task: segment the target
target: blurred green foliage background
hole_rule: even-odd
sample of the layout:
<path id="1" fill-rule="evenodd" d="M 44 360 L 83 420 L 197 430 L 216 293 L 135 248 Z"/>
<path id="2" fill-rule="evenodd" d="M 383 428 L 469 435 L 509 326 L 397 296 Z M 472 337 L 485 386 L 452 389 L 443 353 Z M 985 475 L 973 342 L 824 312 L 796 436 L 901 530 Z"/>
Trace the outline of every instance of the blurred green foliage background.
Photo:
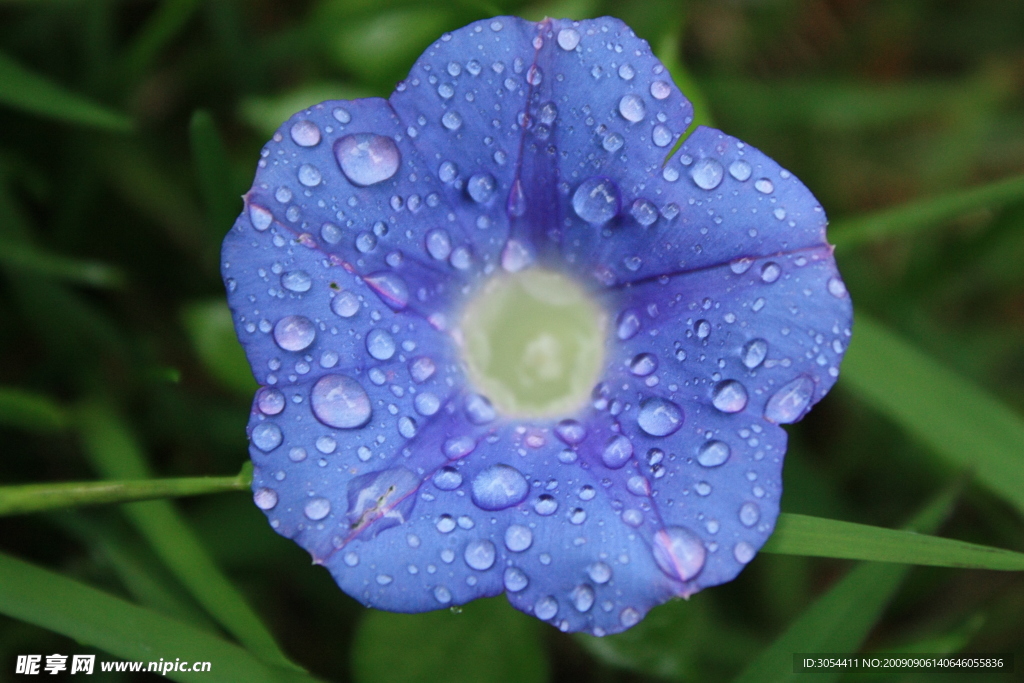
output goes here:
<path id="1" fill-rule="evenodd" d="M 0 15 L 0 486 L 100 479 L 221 476 L 227 494 L 0 517 L 0 680 L 12 679 L 17 654 L 98 652 L 101 658 L 145 659 L 147 637 L 163 643 L 170 655 L 212 660 L 213 672 L 179 680 L 309 680 L 298 668 L 324 680 L 461 681 L 835 680 L 840 677 L 792 673 L 791 652 L 1015 652 L 1024 655 L 1024 575 L 1018 572 L 909 566 L 806 556 L 812 551 L 762 553 L 735 582 L 654 610 L 640 626 L 615 638 L 571 637 L 515 612 L 500 598 L 471 604 L 459 612 L 409 616 L 369 612 L 342 593 L 300 548 L 274 534 L 235 475 L 247 457 L 245 427 L 254 383 L 234 337 L 218 271 L 219 243 L 239 211 L 264 140 L 292 112 L 325 99 L 387 95 L 423 49 L 443 32 L 490 15 L 618 16 L 647 38 L 707 121 L 765 151 L 810 186 L 832 219 L 830 237 L 858 314 L 853 343 L 837 389 L 790 432 L 783 511 L 895 528 L 907 525 L 951 538 L 1024 552 L 1024 15 L 1019 0 L 648 0 L 555 2 L 398 0 L 2 0 Z M 873 680 L 1012 680 L 1012 675 L 929 672 L 869 676 Z M 151 675 L 95 674 L 105 680 L 157 680 Z"/>

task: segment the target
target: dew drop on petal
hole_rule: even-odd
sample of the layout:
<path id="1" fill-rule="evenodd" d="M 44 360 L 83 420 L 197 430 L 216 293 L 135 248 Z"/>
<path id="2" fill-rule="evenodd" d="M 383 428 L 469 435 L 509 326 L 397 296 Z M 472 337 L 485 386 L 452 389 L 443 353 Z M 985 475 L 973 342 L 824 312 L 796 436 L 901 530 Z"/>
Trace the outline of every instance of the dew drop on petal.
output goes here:
<path id="1" fill-rule="evenodd" d="M 281 413 L 285 407 L 285 397 L 280 391 L 267 387 L 263 387 L 257 392 L 256 399 L 256 403 L 259 410 L 265 415 L 272 416 Z"/>
<path id="2" fill-rule="evenodd" d="M 768 421 L 778 424 L 788 424 L 796 421 L 806 412 L 814 392 L 814 381 L 806 375 L 801 375 L 782 387 L 771 396 L 765 406 L 764 416 Z"/>
<path id="3" fill-rule="evenodd" d="M 396 350 L 396 344 L 394 338 L 385 330 L 379 328 L 375 328 L 366 335 L 366 348 L 369 354 L 374 358 L 378 360 L 389 360 L 394 354 Z"/>
<path id="4" fill-rule="evenodd" d="M 650 375 L 655 372 L 658 366 L 658 361 L 656 356 L 650 353 L 645 352 L 637 355 L 630 361 L 629 366 L 630 372 L 634 375 L 641 377 L 645 377 Z"/>
<path id="5" fill-rule="evenodd" d="M 739 382 L 735 380 L 725 380 L 718 383 L 714 388 L 712 402 L 715 407 L 722 412 L 727 413 L 736 413 L 742 411 L 746 406 L 748 402 L 748 394 L 746 388 Z"/>
<path id="6" fill-rule="evenodd" d="M 631 93 L 623 96 L 620 100 L 618 105 L 619 113 L 628 121 L 635 123 L 642 121 L 646 115 L 646 107 L 642 98 L 637 95 Z"/>
<path id="7" fill-rule="evenodd" d="M 436 586 L 433 592 L 435 599 L 442 604 L 447 604 L 451 602 L 452 598 L 450 591 L 445 586 Z"/>
<path id="8" fill-rule="evenodd" d="M 269 510 L 274 508 L 278 502 L 278 494 L 272 489 L 263 487 L 256 490 L 253 496 L 256 506 L 262 510 Z"/>
<path id="9" fill-rule="evenodd" d="M 740 541 L 734 546 L 733 553 L 736 560 L 742 564 L 747 564 L 752 560 L 756 553 L 752 545 L 745 541 Z"/>
<path id="10" fill-rule="evenodd" d="M 648 435 L 658 437 L 668 436 L 679 430 L 684 420 L 683 410 L 676 404 L 663 398 L 648 398 L 642 402 L 637 417 L 637 422 L 640 428 Z"/>
<path id="11" fill-rule="evenodd" d="M 624 138 L 617 133 L 610 133 L 602 140 L 602 145 L 605 150 L 609 152 L 615 152 L 622 148 L 624 144 Z"/>
<path id="12" fill-rule="evenodd" d="M 601 456 L 602 461 L 609 469 L 618 469 L 624 466 L 633 455 L 633 446 L 631 441 L 624 435 L 617 435 L 610 438 L 602 451 Z"/>
<path id="13" fill-rule="evenodd" d="M 448 110 L 442 117 L 441 121 L 443 126 L 450 131 L 457 131 L 462 125 L 463 121 L 461 115 L 452 110 Z"/>
<path id="14" fill-rule="evenodd" d="M 506 590 L 512 593 L 520 592 L 526 588 L 528 584 L 528 578 L 522 570 L 516 567 L 509 567 L 505 569 L 503 576 L 503 584 Z"/>
<path id="15" fill-rule="evenodd" d="M 417 383 L 422 383 L 428 380 L 436 371 L 436 365 L 430 357 L 426 356 L 420 356 L 410 361 L 409 366 L 410 377 Z"/>
<path id="16" fill-rule="evenodd" d="M 839 277 L 831 277 L 827 284 L 827 289 L 831 295 L 837 298 L 843 298 L 847 296 L 847 289 L 844 282 Z"/>
<path id="17" fill-rule="evenodd" d="M 753 502 L 746 502 L 740 507 L 739 514 L 739 518 L 742 524 L 747 527 L 752 527 L 760 520 L 760 511 L 758 505 Z"/>
<path id="18" fill-rule="evenodd" d="M 650 90 L 652 96 L 658 100 L 665 100 L 671 93 L 671 86 L 666 81 L 660 80 L 656 80 L 651 83 Z"/>
<path id="19" fill-rule="evenodd" d="M 781 274 L 781 268 L 776 262 L 766 262 L 761 269 L 761 278 L 763 282 L 770 284 L 778 280 Z"/>
<path id="20" fill-rule="evenodd" d="M 442 448 L 446 457 L 450 460 L 454 460 L 462 458 L 471 453 L 475 450 L 477 444 L 473 437 L 467 435 L 463 435 L 447 439 L 444 443 Z"/>
<path id="21" fill-rule="evenodd" d="M 313 343 L 316 333 L 314 324 L 304 316 L 293 315 L 284 317 L 278 321 L 273 330 L 274 340 L 281 349 L 294 352 L 306 349 Z"/>
<path id="22" fill-rule="evenodd" d="M 522 552 L 531 547 L 533 539 L 532 531 L 527 526 L 516 524 L 512 524 L 506 530 L 504 536 L 504 542 L 507 549 L 513 552 Z"/>
<path id="23" fill-rule="evenodd" d="M 752 167 L 746 160 L 738 159 L 730 164 L 729 169 L 730 175 L 735 179 L 742 182 L 747 180 L 750 178 L 752 171 Z"/>
<path id="24" fill-rule="evenodd" d="M 472 500 L 481 509 L 493 511 L 505 509 L 519 504 L 527 497 L 529 490 L 529 484 L 523 475 L 516 468 L 503 464 L 497 464 L 488 467 L 479 472 L 473 480 L 471 486 Z"/>
<path id="25" fill-rule="evenodd" d="M 331 309 L 337 315 L 344 318 L 349 318 L 355 315 L 359 311 L 360 305 L 358 298 L 355 294 L 347 290 L 342 290 L 335 295 L 331 302 Z"/>
<path id="26" fill-rule="evenodd" d="M 466 189 L 471 198 L 478 203 L 482 203 L 488 201 L 493 195 L 497 186 L 497 182 L 492 174 L 484 173 L 478 173 L 471 176 L 467 182 Z"/>
<path id="27" fill-rule="evenodd" d="M 449 466 L 445 466 L 436 471 L 433 477 L 433 484 L 439 489 L 447 491 L 454 490 L 461 486 L 463 479 L 462 475 L 454 468 Z"/>
<path id="28" fill-rule="evenodd" d="M 254 204 L 249 204 L 249 215 L 251 223 L 256 230 L 261 232 L 267 230 L 270 226 L 273 220 L 273 216 L 271 212 L 264 207 Z"/>
<path id="29" fill-rule="evenodd" d="M 655 223 L 658 217 L 658 211 L 656 206 L 648 200 L 644 199 L 636 199 L 633 203 L 630 209 L 630 213 L 635 220 L 642 226 L 647 227 Z"/>
<path id="30" fill-rule="evenodd" d="M 571 594 L 571 598 L 574 608 L 581 613 L 585 613 L 589 611 L 595 602 L 595 594 L 594 590 L 590 585 L 582 584 L 575 587 Z"/>
<path id="31" fill-rule="evenodd" d="M 437 260 L 444 260 L 448 258 L 452 250 L 452 245 L 449 233 L 445 229 L 438 228 L 432 230 L 427 233 L 425 243 L 426 248 L 431 257 Z"/>
<path id="32" fill-rule="evenodd" d="M 331 512 L 331 502 L 327 499 L 322 497 L 318 497 L 310 500 L 304 507 L 304 513 L 307 518 L 313 521 L 318 521 L 324 519 Z"/>
<path id="33" fill-rule="evenodd" d="M 549 516 L 558 510 L 558 504 L 554 497 L 548 494 L 543 494 L 538 497 L 533 506 L 536 513 L 542 516 Z"/>
<path id="34" fill-rule="evenodd" d="M 604 225 L 618 214 L 621 206 L 618 188 L 612 180 L 599 176 L 594 176 L 580 184 L 573 196 L 572 202 L 574 211 L 581 219 L 593 225 Z"/>
<path id="35" fill-rule="evenodd" d="M 701 445 L 698 450 L 697 460 L 700 465 L 704 467 L 716 467 L 722 465 L 729 459 L 731 452 L 730 447 L 724 442 L 717 440 L 711 440 Z"/>
<path id="36" fill-rule="evenodd" d="M 465 407 L 466 416 L 474 425 L 484 425 L 494 420 L 496 416 L 496 412 L 491 403 L 486 397 L 473 393 L 466 396 Z"/>
<path id="37" fill-rule="evenodd" d="M 564 50 L 569 51 L 574 50 L 578 45 L 580 41 L 580 35 L 578 31 L 572 28 L 567 28 L 559 31 L 557 38 L 558 46 Z"/>
<path id="38" fill-rule="evenodd" d="M 621 313 L 617 322 L 617 335 L 619 339 L 625 341 L 634 337 L 640 329 L 640 320 L 637 314 L 631 310 L 626 310 Z"/>
<path id="39" fill-rule="evenodd" d="M 408 305 L 409 297 L 409 292 L 407 284 L 401 277 L 389 272 L 381 272 L 364 277 L 364 281 L 378 296 L 384 303 L 394 310 L 399 311 L 404 309 Z"/>
<path id="40" fill-rule="evenodd" d="M 569 419 L 559 422 L 555 429 L 556 434 L 558 438 L 568 445 L 573 446 L 577 445 L 583 441 L 586 435 L 586 428 L 578 421 Z"/>
<path id="41" fill-rule="evenodd" d="M 767 341 L 763 339 L 757 338 L 749 341 L 743 347 L 741 356 L 743 364 L 749 369 L 755 369 L 763 362 L 767 355 L 768 347 Z"/>
<path id="42" fill-rule="evenodd" d="M 494 564 L 496 557 L 496 549 L 494 545 L 491 541 L 483 539 L 477 539 L 469 542 L 464 551 L 464 559 L 467 565 L 471 568 L 478 571 L 485 571 L 491 568 Z"/>
<path id="43" fill-rule="evenodd" d="M 529 248 L 521 242 L 517 240 L 509 240 L 506 244 L 502 252 L 501 257 L 502 268 L 509 273 L 515 273 L 523 270 L 534 263 L 534 255 Z"/>
<path id="44" fill-rule="evenodd" d="M 555 617 L 558 611 L 558 603 L 556 599 L 550 595 L 539 598 L 534 605 L 534 613 L 536 617 L 542 620 L 549 620 Z"/>
<path id="45" fill-rule="evenodd" d="M 312 147 L 317 145 L 321 139 L 321 134 L 320 130 L 314 122 L 307 120 L 302 120 L 297 122 L 291 127 L 290 134 L 293 141 L 298 145 L 304 147 Z"/>
<path id="46" fill-rule="evenodd" d="M 757 191 L 763 194 L 769 194 L 774 191 L 774 186 L 771 180 L 767 178 L 761 178 L 755 181 L 754 186 Z"/>
<path id="47" fill-rule="evenodd" d="M 391 138 L 369 133 L 360 133 L 339 138 L 334 145 L 334 153 L 340 168 L 348 180 L 357 186 L 366 187 L 388 180 L 397 172 L 401 160 L 401 156 L 396 144 Z"/>
<path id="48" fill-rule="evenodd" d="M 642 618 L 640 613 L 635 608 L 627 607 L 620 612 L 620 623 L 626 628 L 630 628 L 638 623 Z"/>
<path id="49" fill-rule="evenodd" d="M 673 136 L 671 130 L 663 124 L 659 124 L 652 130 L 652 140 L 657 147 L 667 147 L 672 141 Z"/>
<path id="50" fill-rule="evenodd" d="M 690 174 L 695 184 L 699 187 L 705 190 L 711 190 L 719 186 L 724 176 L 724 170 L 720 162 L 712 158 L 705 158 L 697 161 L 691 169 Z"/>
<path id="51" fill-rule="evenodd" d="M 702 541 L 698 536 L 688 529 L 678 526 L 671 526 L 658 531 L 654 538 L 653 549 L 654 559 L 661 570 L 669 577 L 685 581 L 692 579 L 700 572 L 704 565 L 706 556 L 706 551 Z"/>
<path id="52" fill-rule="evenodd" d="M 414 406 L 418 414 L 428 417 L 436 414 L 440 407 L 440 399 L 432 393 L 428 392 L 417 393 L 414 399 Z"/>
<path id="53" fill-rule="evenodd" d="M 300 183 L 306 187 L 316 187 L 321 183 L 322 177 L 321 173 L 318 168 L 310 164 L 303 164 L 298 171 L 297 177 Z"/>
<path id="54" fill-rule="evenodd" d="M 252 429 L 251 440 L 253 445 L 263 452 L 269 452 L 277 448 L 281 443 L 283 439 L 283 435 L 280 429 L 277 425 L 269 423 L 261 423 Z"/>
<path id="55" fill-rule="evenodd" d="M 319 421 L 328 426 L 341 429 L 352 429 L 361 427 L 369 422 L 372 410 L 369 397 L 361 385 L 349 376 L 328 374 L 319 379 L 311 390 L 311 405 L 313 413 Z"/>
<path id="56" fill-rule="evenodd" d="M 606 584 L 611 578 L 613 573 L 611 567 L 607 564 L 603 562 L 596 562 L 588 567 L 587 571 L 589 576 L 594 583 L 601 585 Z"/>
<path id="57" fill-rule="evenodd" d="M 312 278 L 305 270 L 296 270 L 294 271 L 288 271 L 282 274 L 280 279 L 282 287 L 292 292 L 299 293 L 303 293 L 310 290 L 312 283 Z"/>

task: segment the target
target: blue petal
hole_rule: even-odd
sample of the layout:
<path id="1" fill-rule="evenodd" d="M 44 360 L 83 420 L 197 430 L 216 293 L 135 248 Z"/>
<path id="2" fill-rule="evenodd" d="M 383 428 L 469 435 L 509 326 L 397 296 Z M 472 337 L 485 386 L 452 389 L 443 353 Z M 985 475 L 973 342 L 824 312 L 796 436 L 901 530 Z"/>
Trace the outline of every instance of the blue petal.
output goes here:
<path id="1" fill-rule="evenodd" d="M 777 518 L 785 433 L 779 425 L 799 419 L 834 383 L 849 334 L 851 308 L 824 236 L 825 215 L 805 187 L 760 152 L 716 131 L 700 127 L 666 163 L 665 156 L 692 120 L 692 109 L 643 41 L 617 20 L 527 22 L 502 16 L 445 35 L 423 55 L 390 99 L 324 103 L 293 116 L 265 147 L 243 212 L 225 241 L 222 266 L 238 333 L 260 384 L 249 425 L 256 502 L 278 532 L 299 542 L 351 594 L 370 606 L 414 613 L 505 592 L 515 606 L 565 630 L 609 634 L 634 625 L 657 603 L 732 579 L 763 545 Z M 605 373 L 588 408 L 558 421 L 504 419 L 466 384 L 453 317 L 497 268 L 516 271 L 536 264 L 574 273 L 612 316 Z"/>

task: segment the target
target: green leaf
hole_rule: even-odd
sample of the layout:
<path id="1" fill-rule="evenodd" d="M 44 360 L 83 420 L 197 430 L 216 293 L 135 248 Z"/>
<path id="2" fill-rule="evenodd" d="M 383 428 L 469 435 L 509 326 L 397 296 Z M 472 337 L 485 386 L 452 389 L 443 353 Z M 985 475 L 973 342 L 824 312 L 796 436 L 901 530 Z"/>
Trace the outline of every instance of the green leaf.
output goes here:
<path id="1" fill-rule="evenodd" d="M 843 364 L 841 386 L 849 390 L 914 435 L 950 464 L 968 470 L 978 482 L 1024 512 L 1024 422 L 1017 414 L 969 380 L 961 377 L 924 354 L 866 315 L 858 312 L 851 343 Z"/>
<path id="2" fill-rule="evenodd" d="M 125 504 L 124 510 L 129 519 L 172 573 L 185 585 L 200 604 L 228 631 L 253 653 L 270 663 L 298 669 L 284 654 L 252 608 L 216 565 L 191 528 L 168 500 Z M 110 478 L 142 479 L 149 477 L 149 469 L 133 436 L 117 415 L 108 407 L 98 402 L 82 406 L 79 415 L 79 427 L 86 454 L 101 475 Z"/>
<path id="3" fill-rule="evenodd" d="M 126 59 L 126 68 L 131 77 L 136 78 L 148 68 L 159 53 L 181 30 L 199 6 L 199 0 L 164 0 L 159 9 L 155 11 L 137 35 L 128 51 Z"/>
<path id="4" fill-rule="evenodd" d="M 12 427 L 34 431 L 55 431 L 64 428 L 67 423 L 67 413 L 63 408 L 47 397 L 12 387 L 0 387 L 0 426 Z"/>
<path id="5" fill-rule="evenodd" d="M 63 576 L 0 553 L 0 613 L 62 634 L 88 646 L 93 646 L 129 661 L 185 660 L 211 662 L 211 671 L 202 673 L 168 672 L 167 677 L 177 681 L 234 682 L 311 682 L 316 679 L 302 673 L 273 666 L 261 661 L 245 650 L 195 627 L 135 605 Z"/>
<path id="6" fill-rule="evenodd" d="M 24 68 L 5 55 L 0 54 L 0 103 L 31 113 L 79 125 L 120 132 L 131 131 L 132 121 L 122 114 L 109 110 L 46 79 Z"/>
<path id="7" fill-rule="evenodd" d="M 548 679 L 547 662 L 537 634 L 539 622 L 511 607 L 502 596 L 473 602 L 456 611 L 444 610 L 413 615 L 368 610 L 360 624 L 353 645 L 352 656 L 354 680 L 358 683 L 436 683 L 540 683 Z"/>
<path id="8" fill-rule="evenodd" d="M 1024 571 L 1024 554 L 1007 550 L 901 530 L 892 529 L 790 513 L 781 513 L 774 532 L 761 552 L 781 554 L 838 558 L 947 567 L 1018 571 Z"/>
<path id="9" fill-rule="evenodd" d="M 0 264 L 6 267 L 16 269 L 31 274 L 102 288 L 115 288 L 124 285 L 124 276 L 119 269 L 99 262 L 83 260 L 52 253 L 25 243 L 17 244 L 7 243 L 0 252 Z"/>
<path id="10" fill-rule="evenodd" d="M 238 475 L 231 477 L 203 477 L 86 482 L 66 482 L 0 487 L 0 516 L 23 514 L 59 508 L 88 505 L 130 502 L 248 490 L 251 479 L 251 464 Z"/>
<path id="11" fill-rule="evenodd" d="M 913 234 L 973 210 L 997 206 L 1024 199 L 1024 174 L 981 186 L 943 194 L 939 196 L 904 203 L 894 207 L 854 218 L 842 219 L 833 222 L 829 229 L 829 237 L 839 248 L 846 249 L 863 243 L 894 236 Z"/>
<path id="12" fill-rule="evenodd" d="M 840 674 L 839 670 L 819 674 L 793 673 L 793 657 L 795 653 L 837 653 L 857 651 L 895 594 L 910 568 L 906 565 L 883 563 L 864 563 L 856 567 L 814 603 L 777 639 L 746 667 L 734 683 L 777 683 L 785 681 L 834 681 Z M 952 490 L 940 495 L 910 522 L 908 529 L 929 532 L 935 530 L 951 509 L 955 494 Z"/>
<path id="13" fill-rule="evenodd" d="M 240 103 L 238 115 L 240 119 L 263 135 L 270 136 L 289 118 L 297 112 L 328 100 L 350 100 L 371 96 L 370 92 L 363 88 L 329 82 L 307 84 L 298 89 L 267 98 L 247 98 Z"/>
<path id="14" fill-rule="evenodd" d="M 228 231 L 242 208 L 237 193 L 232 192 L 231 171 L 225 147 L 212 116 L 206 110 L 198 110 L 193 115 L 190 125 L 190 140 L 194 169 L 204 201 L 211 230 L 220 238 Z"/>
<path id="15" fill-rule="evenodd" d="M 244 352 L 237 338 L 230 310 L 222 298 L 213 301 L 193 303 L 183 310 L 182 319 L 197 354 L 210 374 L 225 387 L 250 400 L 258 387 Z"/>

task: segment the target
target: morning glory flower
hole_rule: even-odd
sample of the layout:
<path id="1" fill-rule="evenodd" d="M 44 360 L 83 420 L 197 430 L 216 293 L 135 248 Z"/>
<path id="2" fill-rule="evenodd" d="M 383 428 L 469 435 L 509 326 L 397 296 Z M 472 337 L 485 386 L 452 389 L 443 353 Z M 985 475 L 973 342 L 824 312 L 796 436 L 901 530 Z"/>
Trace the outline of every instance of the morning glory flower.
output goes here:
<path id="1" fill-rule="evenodd" d="M 514 606 L 564 630 L 608 634 L 635 626 L 654 605 L 733 579 L 769 537 L 778 514 L 786 434 L 781 425 L 799 420 L 833 385 L 850 335 L 851 305 L 825 236 L 826 217 L 814 197 L 795 177 L 757 150 L 717 130 L 699 127 L 674 150 L 692 120 L 692 108 L 645 43 L 618 19 L 527 21 L 499 16 L 444 35 L 425 52 L 390 98 L 326 102 L 292 116 L 264 148 L 243 212 L 224 242 L 222 268 L 237 330 L 259 384 L 249 424 L 255 500 L 277 532 L 296 541 L 329 570 L 341 588 L 369 607 L 404 612 L 433 610 L 504 592 Z"/>

